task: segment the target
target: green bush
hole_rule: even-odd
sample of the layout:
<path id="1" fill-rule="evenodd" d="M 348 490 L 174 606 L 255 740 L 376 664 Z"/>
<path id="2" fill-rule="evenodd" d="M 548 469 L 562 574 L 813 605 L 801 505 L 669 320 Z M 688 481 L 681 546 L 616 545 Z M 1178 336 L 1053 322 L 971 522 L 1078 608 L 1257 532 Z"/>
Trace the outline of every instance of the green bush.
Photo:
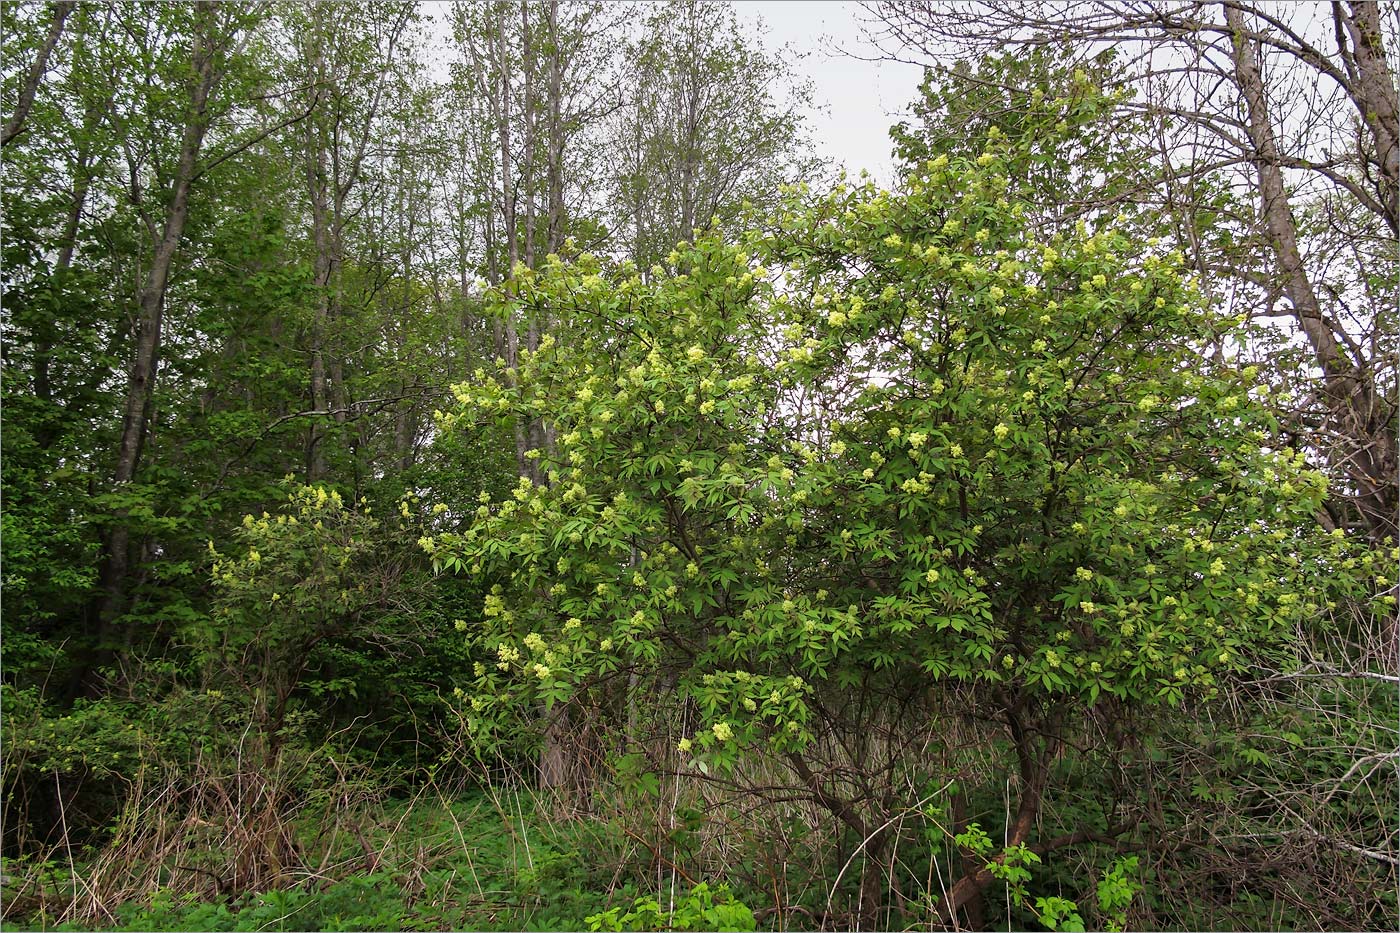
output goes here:
<path id="1" fill-rule="evenodd" d="M 756 929 L 754 914 L 748 907 L 732 898 L 726 885 L 721 884 L 712 890 L 706 882 L 701 882 L 668 910 L 663 910 L 655 897 L 638 897 L 629 909 L 615 908 L 587 917 L 585 921 L 590 931 L 652 931 L 667 930 L 690 931 L 752 931 Z"/>

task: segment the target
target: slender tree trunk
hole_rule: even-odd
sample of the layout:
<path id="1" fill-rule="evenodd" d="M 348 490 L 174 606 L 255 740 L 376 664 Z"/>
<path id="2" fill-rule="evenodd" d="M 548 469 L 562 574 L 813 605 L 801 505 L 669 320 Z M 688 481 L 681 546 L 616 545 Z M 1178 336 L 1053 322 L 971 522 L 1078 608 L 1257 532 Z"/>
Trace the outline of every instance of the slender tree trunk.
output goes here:
<path id="1" fill-rule="evenodd" d="M 306 464 L 309 482 L 320 480 L 327 474 L 325 446 L 330 422 L 343 427 L 349 420 L 349 402 L 342 355 L 333 351 L 329 341 L 343 305 L 342 269 L 349 197 L 357 185 L 382 102 L 395 51 L 412 12 L 405 6 L 387 25 L 382 58 L 375 59 L 372 73 L 349 74 L 333 56 L 327 61 L 327 43 L 345 41 L 343 32 L 361 28 L 334 4 L 309 3 L 306 8 L 310 16 L 309 27 L 305 27 L 308 78 L 316 93 L 318 116 L 307 118 L 304 129 L 306 167 L 314 249 L 313 278 L 317 294 L 309 351 L 309 375 L 312 409 L 317 412 L 308 429 Z M 372 78 L 365 110 L 347 110 L 346 83 L 362 82 Z"/>
<path id="2" fill-rule="evenodd" d="M 495 106 L 497 121 L 502 193 L 502 218 L 506 242 L 507 262 L 506 276 L 513 274 L 514 266 L 520 259 L 517 224 L 515 181 L 512 169 L 513 157 L 511 146 L 510 121 L 512 117 L 510 102 L 510 69 L 504 23 L 497 25 L 496 42 L 497 53 L 496 70 L 498 96 Z M 513 358 L 508 360 L 508 365 L 514 365 Z"/>
<path id="3" fill-rule="evenodd" d="M 679 237 L 690 241 L 696 223 L 699 197 L 698 182 L 700 151 L 700 122 L 702 117 L 704 84 L 699 46 L 701 25 L 698 20 L 699 8 L 691 4 L 684 13 L 687 18 L 687 53 L 685 66 L 682 72 L 685 111 L 680 155 L 681 167 L 681 211 Z"/>
<path id="4" fill-rule="evenodd" d="M 331 315 L 330 303 L 333 256 L 331 237 L 332 216 L 331 171 L 321 130 L 321 120 L 309 117 L 303 125 L 307 186 L 311 218 L 313 249 L 312 279 L 316 302 L 309 349 L 309 383 L 312 411 L 321 413 L 330 409 L 325 343 Z M 326 475 L 324 414 L 315 414 L 309 423 L 305 464 L 309 484 L 321 481 Z M 323 89 L 327 80 L 322 23 L 318 20 L 314 22 L 310 68 L 312 79 L 318 89 Z"/>
<path id="5" fill-rule="evenodd" d="M 159 236 L 154 243 L 152 260 L 138 297 L 138 312 L 133 355 L 129 372 L 113 480 L 114 486 L 121 487 L 134 481 L 146 437 L 158 363 L 164 305 L 171 267 L 179 247 L 187 217 L 189 196 L 196 175 L 197 161 L 208 124 L 208 100 L 221 75 L 215 67 L 215 4 L 203 8 L 193 54 L 195 81 L 189 103 L 189 115 L 182 133 L 180 152 L 171 183 L 169 202 Z M 130 529 L 125 511 L 117 515 L 107 536 L 101 582 L 102 597 L 98 613 L 98 641 L 103 641 L 112 622 L 121 611 L 130 567 Z"/>
<path id="6" fill-rule="evenodd" d="M 92 154 L 88 143 L 102 113 L 97 106 L 89 106 L 85 111 L 83 130 L 78 140 L 72 188 L 69 199 L 69 209 L 59 244 L 59 251 L 52 276 L 60 286 L 71 266 L 76 246 L 78 233 L 90 188 Z M 47 327 L 36 334 L 33 383 L 36 397 L 46 402 L 53 400 L 49 369 L 53 352 L 53 336 Z M 57 439 L 57 435 L 46 422 L 37 433 L 35 439 L 40 447 L 46 448 Z"/>
<path id="7" fill-rule="evenodd" d="M 535 268 L 537 210 L 539 173 L 538 168 L 538 113 L 536 83 L 537 61 L 536 38 L 530 21 L 528 1 L 522 0 L 520 7 L 521 20 L 523 89 L 521 112 L 524 131 L 519 181 L 523 189 L 524 211 L 524 225 L 523 262 L 529 268 Z"/>
<path id="8" fill-rule="evenodd" d="M 53 276 L 60 286 L 72 264 L 79 228 L 90 188 L 93 156 L 91 149 L 92 137 L 112 100 L 111 93 L 103 102 L 92 101 L 85 107 L 82 130 L 77 139 L 69 206 Z M 34 358 L 33 386 L 36 397 L 45 402 L 52 401 L 50 366 L 53 355 L 53 333 L 47 326 L 37 331 Z M 40 59 L 46 59 L 58 37 L 69 11 L 60 8 L 67 7 L 71 10 L 73 3 L 59 3 L 55 9 L 55 23 L 51 27 L 49 42 L 41 52 Z M 35 79 L 35 87 L 26 87 L 27 101 L 22 96 L 21 107 L 12 118 L 13 133 L 6 127 L 6 144 L 17 133 L 32 102 L 38 84 Z M 57 438 L 59 433 L 51 422 L 44 421 L 36 432 L 35 439 L 39 447 L 47 449 Z M 31 80 L 42 76 L 42 69 L 36 61 L 39 74 L 30 73 Z"/>
<path id="9" fill-rule="evenodd" d="M 25 121 L 32 107 L 39 86 L 47 69 L 49 59 L 63 32 L 66 20 L 77 4 L 72 0 L 62 0 L 53 4 L 49 30 L 22 84 L 16 108 L 0 132 L 0 147 L 7 146 L 22 132 Z"/>
<path id="10" fill-rule="evenodd" d="M 412 245 L 416 232 L 414 221 L 416 207 L 411 190 L 405 197 L 404 212 L 407 229 L 399 259 L 403 282 L 403 292 L 398 323 L 394 330 L 396 346 L 401 364 L 407 363 L 406 332 L 411 325 L 412 305 L 413 257 Z M 405 399 L 398 403 L 394 424 L 394 462 L 399 470 L 407 470 L 413 465 L 417 432 L 417 402 Z M 411 380 L 401 380 L 399 384 L 400 394 L 406 397 L 417 382 L 416 376 Z"/>
<path id="11" fill-rule="evenodd" d="M 312 410 L 321 414 L 329 410 L 328 378 L 325 354 L 325 341 L 331 315 L 330 300 L 330 286 L 332 258 L 329 229 L 329 207 L 326 202 L 324 184 L 324 159 L 318 151 L 313 162 L 309 158 L 308 170 L 311 186 L 311 206 L 314 256 L 313 263 L 313 281 L 316 305 L 310 344 L 310 385 Z M 326 467 L 324 447 L 325 429 L 322 414 L 313 415 L 309 430 L 306 467 L 309 483 L 316 483 L 325 476 Z"/>
<path id="12" fill-rule="evenodd" d="M 540 173 L 539 107 L 537 81 L 538 64 L 537 25 L 531 22 L 528 2 L 522 0 L 520 6 L 523 68 L 523 96 L 521 110 L 524 129 L 523 148 L 519 178 L 523 191 L 524 210 L 523 225 L 523 264 L 533 270 L 537 264 L 537 231 Z M 526 458 L 527 451 L 539 447 L 539 422 L 533 419 L 516 427 L 516 444 L 520 473 L 538 484 L 541 474 L 536 462 Z M 524 346 L 532 353 L 538 348 L 540 332 L 538 319 L 533 314 L 525 323 Z M 517 352 L 512 365 L 519 365 Z"/>
<path id="13" fill-rule="evenodd" d="M 631 176 L 628 180 L 628 192 L 631 198 L 631 210 L 633 221 L 633 260 L 643 271 L 643 275 L 650 281 L 650 263 L 646 261 L 644 242 L 645 227 L 643 213 L 642 171 L 645 164 L 642 145 L 643 130 L 641 123 L 641 104 L 639 99 L 633 126 L 633 159 Z"/>
<path id="14" fill-rule="evenodd" d="M 518 202 L 515 188 L 517 176 L 513 170 L 514 155 L 511 149 L 511 133 L 510 72 L 504 21 L 496 24 L 496 59 L 495 66 L 498 96 L 494 108 L 498 118 L 498 139 L 500 162 L 503 225 L 506 240 L 507 268 L 504 273 L 507 279 L 514 274 L 515 267 L 521 260 L 521 248 L 518 227 Z M 519 358 L 519 338 L 517 321 L 512 316 L 505 321 L 502 334 L 503 356 L 508 369 L 516 368 Z M 529 462 L 524 458 L 527 447 L 523 424 L 517 424 L 513 432 L 518 475 L 527 476 Z M 522 161 L 524 175 L 529 173 L 528 149 Z"/>
<path id="15" fill-rule="evenodd" d="M 558 22 L 558 0 L 550 0 L 547 10 L 550 48 L 549 60 L 548 113 L 548 162 L 547 183 L 548 201 L 547 252 L 557 252 L 562 246 L 565 238 L 564 195 L 564 158 L 567 136 L 562 115 L 564 56 L 561 47 Z"/>

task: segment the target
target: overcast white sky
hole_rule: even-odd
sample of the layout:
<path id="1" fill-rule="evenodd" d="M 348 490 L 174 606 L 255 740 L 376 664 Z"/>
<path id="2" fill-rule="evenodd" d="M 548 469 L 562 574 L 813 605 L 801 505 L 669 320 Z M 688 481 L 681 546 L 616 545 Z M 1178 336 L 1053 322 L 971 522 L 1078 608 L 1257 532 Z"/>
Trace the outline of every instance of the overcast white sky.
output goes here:
<path id="1" fill-rule="evenodd" d="M 875 57 L 876 51 L 864 41 L 859 26 L 860 9 L 857 4 L 832 0 L 737 0 L 732 4 L 744 21 L 765 23 L 762 38 L 770 52 L 787 45 L 802 56 L 795 69 L 813 79 L 815 103 L 825 110 L 812 116 L 812 130 L 819 154 L 832 159 L 853 174 L 864 168 L 885 184 L 893 180 L 888 131 L 916 95 L 923 69 L 905 63 L 868 61 L 836 52 L 837 47 L 846 49 L 858 56 Z"/>

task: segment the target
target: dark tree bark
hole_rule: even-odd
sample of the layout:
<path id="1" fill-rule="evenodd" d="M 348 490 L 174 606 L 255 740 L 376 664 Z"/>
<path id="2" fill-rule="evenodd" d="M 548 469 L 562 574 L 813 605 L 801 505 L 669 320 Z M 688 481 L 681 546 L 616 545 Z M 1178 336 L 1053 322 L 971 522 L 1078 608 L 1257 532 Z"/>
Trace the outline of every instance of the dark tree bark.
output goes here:
<path id="1" fill-rule="evenodd" d="M 1225 18 L 1231 31 L 1235 77 L 1246 109 L 1248 133 L 1258 180 L 1260 220 L 1298 324 L 1309 342 L 1323 376 L 1323 387 L 1327 407 L 1345 442 L 1327 449 L 1333 465 L 1355 486 L 1355 500 L 1375 540 L 1396 533 L 1398 499 L 1395 478 L 1397 462 L 1396 440 L 1375 394 L 1374 384 L 1347 354 L 1323 315 L 1321 304 L 1307 272 L 1298 243 L 1297 226 L 1286 191 L 1280 155 L 1268 105 L 1265 84 L 1257 62 L 1259 50 L 1238 7 L 1226 5 Z M 1385 119 L 1376 114 L 1375 121 L 1385 133 Z"/>
<path id="2" fill-rule="evenodd" d="M 197 173 L 197 164 L 209 122 L 209 101 L 222 75 L 219 65 L 218 4 L 211 3 L 199 8 L 191 61 L 194 75 L 178 157 L 169 185 L 169 198 L 163 219 L 154 238 L 151 261 L 138 296 L 138 312 L 112 481 L 119 488 L 134 481 L 146 438 L 158 365 L 164 307 L 171 268 L 178 251 L 188 214 L 190 192 Z M 105 557 L 101 575 L 97 633 L 99 649 L 116 617 L 123 610 L 131 561 L 130 525 L 124 512 L 116 516 L 105 539 Z M 85 681 L 91 671 L 83 671 Z"/>

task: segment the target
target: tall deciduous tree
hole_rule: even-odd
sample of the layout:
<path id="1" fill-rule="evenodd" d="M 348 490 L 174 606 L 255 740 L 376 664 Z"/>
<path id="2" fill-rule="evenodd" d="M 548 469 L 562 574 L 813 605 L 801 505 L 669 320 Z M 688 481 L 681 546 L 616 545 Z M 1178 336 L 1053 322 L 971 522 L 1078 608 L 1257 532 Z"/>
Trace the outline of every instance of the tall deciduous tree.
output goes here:
<path id="1" fill-rule="evenodd" d="M 344 298 L 341 274 L 346 259 L 347 225 L 356 214 L 358 191 L 374 158 L 373 150 L 387 139 L 386 119 L 404 98 L 395 72 L 401 67 L 405 32 L 415 14 L 415 4 L 335 4 L 306 3 L 285 6 L 282 26 L 296 53 L 291 79 L 298 90 L 298 103 L 312 114 L 300 123 L 299 158 L 303 168 L 309 213 L 315 311 L 308 338 L 310 409 L 306 456 L 307 475 L 313 482 L 326 477 L 326 422 L 345 424 L 349 411 L 344 357 L 333 348 L 331 335 Z"/>
<path id="2" fill-rule="evenodd" d="M 780 184 L 809 178 L 816 168 L 803 134 L 803 109 L 810 104 L 810 85 L 800 80 L 780 53 L 764 50 L 730 5 L 685 0 L 653 5 L 639 36 L 625 49 L 629 94 L 614 123 L 610 144 L 613 155 L 613 222 L 620 248 L 644 270 L 663 259 L 677 243 L 714 221 L 733 222 L 746 202 L 756 205 L 774 204 Z"/>
<path id="3" fill-rule="evenodd" d="M 617 107 L 616 47 L 621 22 L 618 9 L 597 3 L 564 3 L 548 0 L 516 4 L 507 2 L 458 3 L 452 10 L 452 27 L 459 58 L 454 64 L 454 94 L 475 113 L 476 139 L 473 153 L 462 153 L 473 168 L 476 203 L 483 208 L 481 271 L 489 284 L 504 282 L 518 263 L 533 269 L 547 256 L 562 249 L 567 238 L 578 235 L 581 247 L 599 245 L 594 217 L 603 208 L 598 199 L 600 122 Z M 513 366 L 522 338 L 528 346 L 539 339 L 540 322 L 506 321 L 497 336 L 498 355 Z"/>
<path id="4" fill-rule="evenodd" d="M 140 6 L 131 8 L 129 27 L 157 47 L 136 48 L 135 52 L 162 52 L 145 84 L 136 86 L 134 108 L 122 116 L 128 177 L 127 196 L 148 235 L 149 251 L 137 297 L 129 367 L 111 481 L 118 490 L 134 481 L 146 440 L 157 375 L 167 291 L 189 214 L 191 191 L 205 167 L 200 163 L 210 125 L 231 111 L 237 96 L 220 94 L 239 53 L 237 43 L 249 23 L 247 11 L 213 3 L 188 8 Z M 97 624 L 107 627 L 122 610 L 130 563 L 130 526 L 120 511 L 107 534 Z M 162 151 L 161 134 L 172 130 L 179 143 L 173 151 Z"/>

